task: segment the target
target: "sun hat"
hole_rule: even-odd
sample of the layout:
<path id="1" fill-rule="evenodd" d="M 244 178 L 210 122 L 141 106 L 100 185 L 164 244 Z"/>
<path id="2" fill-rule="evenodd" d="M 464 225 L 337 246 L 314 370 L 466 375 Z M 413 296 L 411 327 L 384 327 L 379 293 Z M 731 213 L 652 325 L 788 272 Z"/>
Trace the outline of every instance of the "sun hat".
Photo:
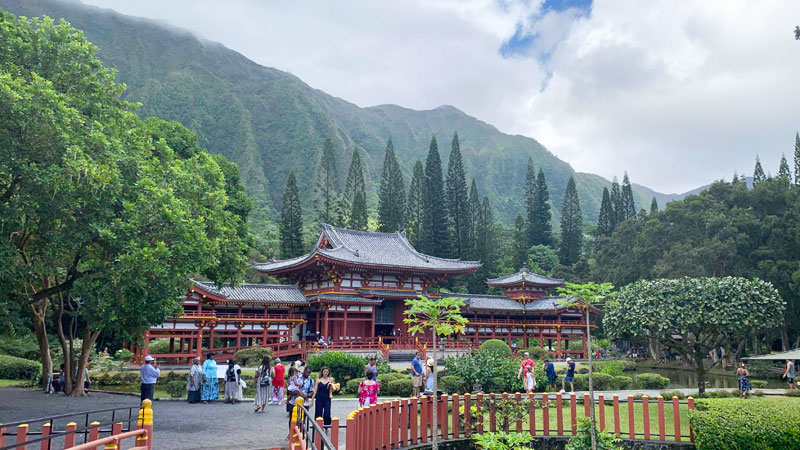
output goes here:
<path id="1" fill-rule="evenodd" d="M 566 361 L 568 362 L 572 361 L 572 358 L 571 357 L 567 357 Z"/>
<path id="2" fill-rule="evenodd" d="M 433 367 L 434 363 L 434 362 L 433 358 L 429 358 L 427 361 L 427 365 L 431 367 Z"/>
<path id="3" fill-rule="evenodd" d="M 145 361 L 147 362 L 154 361 L 154 357 L 150 356 L 152 355 L 148 355 L 145 357 Z"/>

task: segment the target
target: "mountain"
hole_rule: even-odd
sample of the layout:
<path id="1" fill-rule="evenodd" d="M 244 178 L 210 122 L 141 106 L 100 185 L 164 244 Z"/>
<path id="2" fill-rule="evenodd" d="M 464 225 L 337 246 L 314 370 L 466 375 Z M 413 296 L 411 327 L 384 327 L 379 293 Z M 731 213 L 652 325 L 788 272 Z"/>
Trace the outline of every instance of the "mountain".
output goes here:
<path id="1" fill-rule="evenodd" d="M 377 205 L 375 186 L 379 181 L 386 141 L 390 136 L 408 183 L 416 159 L 424 160 L 432 134 L 437 138 L 445 165 L 449 156 L 452 134 L 458 131 L 467 177 L 474 176 L 482 195 L 488 195 L 498 218 L 508 224 L 524 206 L 522 193 L 527 160 L 532 157 L 536 168 L 543 167 L 557 218 L 569 175 L 575 175 L 585 220 L 595 222 L 597 217 L 602 191 L 610 182 L 596 175 L 575 172 L 569 164 L 559 159 L 535 140 L 524 136 L 504 134 L 492 126 L 448 105 L 421 112 L 394 105 L 384 105 L 362 108 L 309 86 L 297 77 L 273 68 L 261 66 L 232 50 L 160 22 L 132 17 L 72 1 L 38 0 L 0 0 L 0 7 L 17 15 L 62 18 L 83 31 L 89 40 L 99 47 L 98 55 L 107 66 L 117 69 L 117 80 L 127 84 L 124 99 L 143 103 L 138 114 L 179 121 L 197 133 L 202 146 L 212 152 L 221 153 L 239 165 L 244 182 L 260 208 L 266 209 L 268 217 L 274 218 L 288 172 L 293 168 L 297 171 L 302 199 L 308 199 L 319 153 L 326 137 L 332 137 L 339 157 L 338 168 L 343 183 L 353 147 L 362 148 L 371 205 Z M 640 185 L 633 185 L 637 208 L 648 208 L 653 195 L 661 206 L 681 196 L 660 194 Z"/>

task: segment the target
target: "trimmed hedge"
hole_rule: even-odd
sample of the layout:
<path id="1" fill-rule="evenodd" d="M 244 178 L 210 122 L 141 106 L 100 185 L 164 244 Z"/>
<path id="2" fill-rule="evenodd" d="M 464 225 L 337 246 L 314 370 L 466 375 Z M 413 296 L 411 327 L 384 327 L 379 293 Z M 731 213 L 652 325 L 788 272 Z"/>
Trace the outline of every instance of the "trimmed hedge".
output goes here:
<path id="1" fill-rule="evenodd" d="M 614 376 L 613 379 L 614 389 L 622 390 L 629 389 L 633 386 L 633 378 L 626 376 Z"/>
<path id="2" fill-rule="evenodd" d="M 387 385 L 380 384 L 380 394 L 384 395 L 406 397 L 410 396 L 413 392 L 413 383 L 410 377 L 403 377 L 405 378 L 396 379 L 389 382 Z"/>
<path id="3" fill-rule="evenodd" d="M 499 352 L 501 355 L 506 356 L 511 355 L 512 351 L 506 342 L 498 339 L 489 339 L 481 344 L 480 349 L 483 350 L 489 350 Z"/>
<path id="4" fill-rule="evenodd" d="M 263 347 L 252 347 L 254 348 L 240 349 L 233 355 L 240 366 L 259 366 L 263 358 L 272 358 L 272 349 Z"/>
<path id="5" fill-rule="evenodd" d="M 34 382 L 38 380 L 41 374 L 42 368 L 41 363 L 26 359 L 8 355 L 0 355 L 0 379 L 26 380 Z"/>
<path id="6" fill-rule="evenodd" d="M 800 443 L 800 404 L 793 403 L 736 399 L 705 399 L 697 402 L 697 410 L 689 412 L 689 419 L 695 435 L 695 444 L 698 450 L 713 449 L 717 450 L 776 449 L 784 449 L 797 448 Z"/>
<path id="7" fill-rule="evenodd" d="M 170 381 L 166 386 L 166 390 L 172 398 L 179 398 L 187 394 L 186 387 L 186 383 L 181 381 Z"/>
<path id="8" fill-rule="evenodd" d="M 350 379 L 361 381 L 364 377 L 365 367 L 367 363 L 367 359 L 340 351 L 325 351 L 314 356 L 307 361 L 307 365 L 311 367 L 312 371 L 319 372 L 322 367 L 326 366 L 330 368 L 332 377 L 338 382 L 345 382 Z M 390 372 L 387 364 L 377 363 L 379 375 Z"/>
<path id="9" fill-rule="evenodd" d="M 157 338 L 159 339 L 154 339 L 149 342 L 148 349 L 149 354 L 165 354 L 169 353 L 169 343 L 170 339 L 166 338 Z"/>
<path id="10" fill-rule="evenodd" d="M 755 389 L 758 388 L 763 389 L 768 387 L 768 382 L 765 380 L 750 380 L 751 387 Z"/>
<path id="11" fill-rule="evenodd" d="M 457 394 L 461 393 L 470 392 L 466 382 L 462 377 L 454 375 L 447 375 L 449 376 L 444 376 L 438 379 L 438 388 L 444 392 L 448 394 Z"/>
<path id="12" fill-rule="evenodd" d="M 659 390 L 667 388 L 670 382 L 669 378 L 653 373 L 642 373 L 637 376 L 635 380 L 637 387 L 644 389 L 655 389 Z"/>
<path id="13" fill-rule="evenodd" d="M 349 394 L 357 394 L 359 385 L 362 380 L 363 379 L 352 379 L 347 381 L 343 389 L 344 393 Z"/>
<path id="14" fill-rule="evenodd" d="M 137 372 L 120 372 L 96 373 L 92 372 L 91 374 L 92 382 L 97 385 L 114 386 L 119 385 L 138 384 L 140 381 L 140 374 Z"/>

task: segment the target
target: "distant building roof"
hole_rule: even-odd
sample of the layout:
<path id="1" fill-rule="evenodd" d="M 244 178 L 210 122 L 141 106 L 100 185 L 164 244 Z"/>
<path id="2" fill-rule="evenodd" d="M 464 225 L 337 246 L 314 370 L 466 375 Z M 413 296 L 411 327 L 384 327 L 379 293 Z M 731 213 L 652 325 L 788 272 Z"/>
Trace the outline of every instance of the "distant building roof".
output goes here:
<path id="1" fill-rule="evenodd" d="M 552 287 L 561 286 L 564 284 L 564 280 L 544 276 L 533 273 L 524 265 L 517 273 L 503 277 L 486 280 L 488 286 L 508 286 L 526 283 L 533 285 Z"/>
<path id="2" fill-rule="evenodd" d="M 522 304 L 505 296 L 499 295 L 465 294 L 453 294 L 453 296 L 466 299 L 468 309 L 523 312 L 555 311 L 564 309 L 568 306 L 565 303 L 568 299 L 564 297 L 547 297 L 530 302 L 526 304 Z"/>
<path id="3" fill-rule="evenodd" d="M 466 261 L 429 256 L 418 252 L 407 239 L 404 232 L 386 233 L 359 231 L 335 227 L 324 223 L 315 249 L 304 256 L 254 265 L 255 269 L 261 272 L 273 274 L 290 271 L 313 262 L 316 257 L 346 264 L 405 269 L 416 269 L 424 271 L 459 273 L 475 272 L 482 264 L 478 261 Z"/>
<path id="4" fill-rule="evenodd" d="M 309 302 L 296 285 L 245 284 L 233 287 L 228 282 L 218 289 L 214 282 L 207 282 L 191 280 L 194 287 L 211 294 L 231 302 L 240 302 L 270 304 L 303 305 L 307 305 Z"/>

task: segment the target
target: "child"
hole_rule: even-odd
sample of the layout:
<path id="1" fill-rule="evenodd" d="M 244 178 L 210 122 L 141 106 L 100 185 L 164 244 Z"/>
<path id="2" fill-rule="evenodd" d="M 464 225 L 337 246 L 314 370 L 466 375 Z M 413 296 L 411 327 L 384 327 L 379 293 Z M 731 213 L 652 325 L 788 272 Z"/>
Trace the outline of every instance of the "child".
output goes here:
<path id="1" fill-rule="evenodd" d="M 526 366 L 525 384 L 526 392 L 529 394 L 533 393 L 536 386 L 536 382 L 534 374 L 534 370 L 532 366 Z"/>

